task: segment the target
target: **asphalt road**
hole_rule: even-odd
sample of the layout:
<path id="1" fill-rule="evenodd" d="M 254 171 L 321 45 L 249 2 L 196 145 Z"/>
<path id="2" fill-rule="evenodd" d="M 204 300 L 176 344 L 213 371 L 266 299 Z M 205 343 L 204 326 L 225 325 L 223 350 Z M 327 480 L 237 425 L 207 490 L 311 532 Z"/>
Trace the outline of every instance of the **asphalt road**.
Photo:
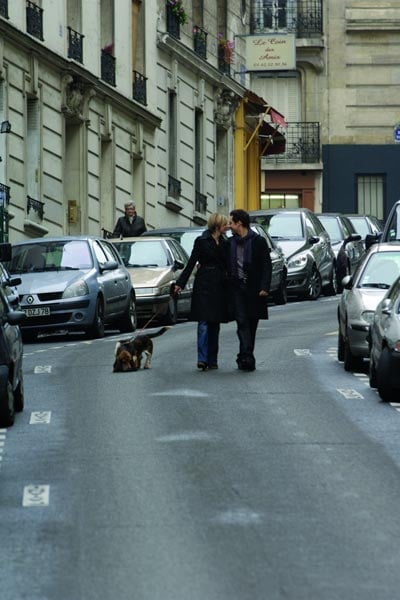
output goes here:
<path id="1" fill-rule="evenodd" d="M 392 600 L 400 595 L 400 517 L 400 413 L 395 406 L 382 404 L 367 384 L 367 375 L 346 373 L 336 359 L 336 298 L 271 308 L 270 320 L 260 323 L 257 342 L 257 369 L 253 374 L 236 371 L 237 340 L 233 323 L 222 327 L 219 371 L 196 372 L 195 324 L 181 323 L 156 340 L 152 369 L 134 373 L 112 374 L 113 351 L 118 334 L 90 343 L 78 337 L 56 338 L 25 346 L 25 409 L 10 429 L 0 431 L 0 600 Z"/>

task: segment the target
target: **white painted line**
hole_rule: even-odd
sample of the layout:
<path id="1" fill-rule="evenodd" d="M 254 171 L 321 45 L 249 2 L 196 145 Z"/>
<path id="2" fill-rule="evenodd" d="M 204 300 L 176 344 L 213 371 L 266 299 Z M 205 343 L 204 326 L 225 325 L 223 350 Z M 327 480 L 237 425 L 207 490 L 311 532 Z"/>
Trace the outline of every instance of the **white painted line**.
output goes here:
<path id="1" fill-rule="evenodd" d="M 38 374 L 43 373 L 50 373 L 52 369 L 51 365 L 47 365 L 41 366 L 39 365 L 34 368 L 34 373 Z"/>
<path id="2" fill-rule="evenodd" d="M 353 375 L 358 378 L 368 378 L 368 376 L 366 374 L 362 373 L 357 373 L 353 372 Z"/>
<path id="3" fill-rule="evenodd" d="M 0 428 L 0 433 L 6 433 L 7 431 L 7 429 L 6 428 L 2 428 L 1 430 Z"/>
<path id="4" fill-rule="evenodd" d="M 400 403 L 392 402 L 390 402 L 390 405 L 394 407 L 400 407 Z"/>
<path id="5" fill-rule="evenodd" d="M 312 354 L 309 349 L 294 349 L 294 352 L 296 356 L 311 356 Z"/>
<path id="6" fill-rule="evenodd" d="M 51 419 L 51 411 L 33 411 L 31 414 L 29 424 L 49 424 Z"/>
<path id="7" fill-rule="evenodd" d="M 29 485 L 24 487 L 23 494 L 23 499 L 22 503 L 23 507 L 44 506 L 49 506 L 49 501 L 50 485 Z"/>
<path id="8" fill-rule="evenodd" d="M 3 447 L 5 443 L 4 441 L 0 441 L 0 447 Z"/>
<path id="9" fill-rule="evenodd" d="M 337 389 L 337 391 L 347 399 L 364 399 L 364 397 L 357 391 L 353 389 Z"/>
<path id="10" fill-rule="evenodd" d="M 395 408 L 396 411 L 400 412 L 400 408 Z"/>

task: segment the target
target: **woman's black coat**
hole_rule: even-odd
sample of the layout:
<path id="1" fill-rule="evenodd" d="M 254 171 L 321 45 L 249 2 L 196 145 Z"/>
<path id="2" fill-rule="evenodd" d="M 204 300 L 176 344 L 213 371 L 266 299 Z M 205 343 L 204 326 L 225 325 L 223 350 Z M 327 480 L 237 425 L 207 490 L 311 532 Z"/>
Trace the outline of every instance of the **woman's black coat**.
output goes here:
<path id="1" fill-rule="evenodd" d="M 264 238 L 259 235 L 255 235 L 252 239 L 252 258 L 251 263 L 244 264 L 244 268 L 246 279 L 247 313 L 250 318 L 264 319 L 268 319 L 268 297 L 258 295 L 261 290 L 269 291 L 271 282 L 272 270 L 272 263 L 268 246 Z M 235 243 L 233 237 L 228 240 L 228 268 L 231 287 L 236 284 L 232 271 L 231 259 L 232 245 Z"/>
<path id="2" fill-rule="evenodd" d="M 218 245 L 209 230 L 205 230 L 201 236 L 196 238 L 190 258 L 186 267 L 176 283 L 179 287 L 184 288 L 193 269 L 198 263 L 193 289 L 190 318 L 194 321 L 221 322 L 227 322 L 227 279 L 226 256 L 226 241 L 220 236 Z"/>

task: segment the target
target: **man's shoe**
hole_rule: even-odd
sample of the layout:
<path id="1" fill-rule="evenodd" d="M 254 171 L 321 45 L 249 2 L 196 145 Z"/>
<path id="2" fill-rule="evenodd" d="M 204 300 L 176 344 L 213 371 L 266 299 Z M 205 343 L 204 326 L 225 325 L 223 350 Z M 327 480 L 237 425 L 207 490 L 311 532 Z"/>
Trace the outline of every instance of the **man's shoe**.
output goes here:
<path id="1" fill-rule="evenodd" d="M 197 364 L 197 368 L 203 370 L 203 371 L 207 370 L 208 366 L 207 363 L 203 362 L 204 361 L 199 361 Z"/>
<path id="2" fill-rule="evenodd" d="M 214 370 L 218 369 L 218 365 L 216 364 L 212 365 L 211 366 L 210 364 L 209 369 Z"/>

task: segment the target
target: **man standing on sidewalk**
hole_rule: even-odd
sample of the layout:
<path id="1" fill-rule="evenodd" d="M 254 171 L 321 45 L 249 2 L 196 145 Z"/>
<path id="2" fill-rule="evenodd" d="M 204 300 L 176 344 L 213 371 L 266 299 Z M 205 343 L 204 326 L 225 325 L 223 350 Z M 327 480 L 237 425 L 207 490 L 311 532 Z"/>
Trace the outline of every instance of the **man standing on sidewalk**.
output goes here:
<path id="1" fill-rule="evenodd" d="M 245 371 L 254 371 L 256 367 L 254 352 L 256 333 L 259 319 L 268 319 L 268 313 L 267 298 L 271 281 L 272 265 L 269 250 L 265 239 L 251 230 L 250 225 L 249 215 L 246 211 L 239 209 L 231 210 L 229 225 L 234 235 L 229 239 L 228 267 L 231 289 L 232 315 L 237 324 L 237 333 L 239 340 L 239 351 L 236 361 L 239 369 Z"/>

